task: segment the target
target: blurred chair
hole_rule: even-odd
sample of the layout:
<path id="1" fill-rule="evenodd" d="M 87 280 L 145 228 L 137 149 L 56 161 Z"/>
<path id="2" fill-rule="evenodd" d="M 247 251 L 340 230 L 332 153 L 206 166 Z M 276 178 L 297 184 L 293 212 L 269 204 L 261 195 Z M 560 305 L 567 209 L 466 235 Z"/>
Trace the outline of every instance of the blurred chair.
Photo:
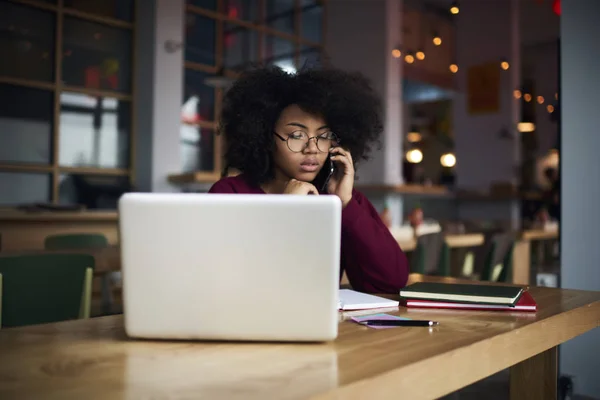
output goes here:
<path id="1" fill-rule="evenodd" d="M 103 234 L 95 233 L 76 233 L 72 234 L 56 234 L 45 237 L 45 250 L 62 250 L 66 251 L 73 250 L 77 250 L 96 249 L 106 247 L 109 245 L 107 238 Z M 112 313 L 113 303 L 112 288 L 115 283 L 119 281 L 121 276 L 120 272 L 106 273 L 101 276 L 102 283 L 101 292 L 103 313 L 108 314 Z"/>
<path id="2" fill-rule="evenodd" d="M 91 291 L 94 263 L 94 257 L 90 255 L 78 254 L 44 254 L 42 255 L 26 255 L 7 257 L 0 257 L 0 327 L 11 327 L 54 322 L 76 319 L 89 318 L 90 313 Z"/>
<path id="3" fill-rule="evenodd" d="M 417 240 L 417 244 L 411 260 L 411 272 L 414 272 L 427 275 L 450 276 L 450 256 L 449 247 L 445 241 L 444 233 L 435 233 L 418 236 Z"/>
<path id="4" fill-rule="evenodd" d="M 104 235 L 95 233 L 78 233 L 74 234 L 59 234 L 46 236 L 44 246 L 46 250 L 73 250 L 78 249 L 99 248 L 108 246 L 108 240 Z"/>
<path id="5" fill-rule="evenodd" d="M 486 281 L 509 282 L 512 278 L 513 253 L 516 237 L 515 233 L 506 231 L 499 233 L 490 233 L 486 234 L 486 238 L 484 246 L 486 252 L 483 265 L 481 272 L 480 280 Z"/>

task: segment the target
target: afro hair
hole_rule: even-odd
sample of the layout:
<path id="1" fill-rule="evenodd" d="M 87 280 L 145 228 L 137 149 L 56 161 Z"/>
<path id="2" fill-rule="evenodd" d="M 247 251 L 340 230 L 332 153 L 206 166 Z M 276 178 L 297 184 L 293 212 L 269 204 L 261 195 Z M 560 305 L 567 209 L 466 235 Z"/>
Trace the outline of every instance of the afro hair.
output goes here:
<path id="1" fill-rule="evenodd" d="M 218 132 L 225 138 L 224 175 L 231 169 L 235 169 L 243 173 L 252 181 L 258 184 L 266 182 L 274 177 L 272 152 L 275 147 L 273 131 L 279 117 L 286 107 L 295 104 L 308 113 L 322 117 L 338 138 L 341 146 L 350 151 L 356 164 L 362 159 L 367 159 L 372 145 L 377 142 L 383 129 L 381 101 L 366 78 L 361 73 L 351 73 L 336 69 L 316 69 L 301 71 L 296 74 L 289 74 L 276 66 L 257 68 L 244 72 L 229 89 L 224 96 Z"/>

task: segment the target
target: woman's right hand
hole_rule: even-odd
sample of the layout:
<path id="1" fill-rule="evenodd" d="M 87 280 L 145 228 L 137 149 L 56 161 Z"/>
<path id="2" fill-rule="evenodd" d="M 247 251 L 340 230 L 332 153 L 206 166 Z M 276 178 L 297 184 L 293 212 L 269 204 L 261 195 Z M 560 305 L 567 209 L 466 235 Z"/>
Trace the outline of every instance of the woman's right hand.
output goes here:
<path id="1" fill-rule="evenodd" d="M 295 179 L 291 179 L 287 184 L 282 194 L 310 195 L 309 194 L 315 195 L 319 195 L 319 193 L 315 186 L 310 183 L 300 181 Z"/>

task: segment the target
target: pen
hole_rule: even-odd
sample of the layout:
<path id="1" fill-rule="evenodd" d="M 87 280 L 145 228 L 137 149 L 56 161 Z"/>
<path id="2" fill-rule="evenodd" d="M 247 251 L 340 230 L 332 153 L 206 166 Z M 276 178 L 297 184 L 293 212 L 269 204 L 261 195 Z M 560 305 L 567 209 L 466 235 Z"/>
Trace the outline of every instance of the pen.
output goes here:
<path id="1" fill-rule="evenodd" d="M 434 326 L 440 324 L 436 321 L 420 320 L 366 320 L 360 322 L 367 325 L 378 326 L 388 326 L 409 327 L 413 326 L 414 327 L 427 327 Z"/>

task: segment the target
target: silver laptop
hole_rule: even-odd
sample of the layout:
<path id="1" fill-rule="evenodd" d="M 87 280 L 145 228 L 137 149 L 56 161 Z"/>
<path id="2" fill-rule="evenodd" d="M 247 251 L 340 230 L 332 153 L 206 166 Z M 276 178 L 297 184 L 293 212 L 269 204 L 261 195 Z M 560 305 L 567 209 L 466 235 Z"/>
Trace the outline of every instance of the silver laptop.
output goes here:
<path id="1" fill-rule="evenodd" d="M 123 291 L 125 327 L 128 336 L 138 338 L 273 341 L 326 341 L 336 339 L 338 331 L 338 296 L 341 235 L 341 203 L 336 196 L 128 193 L 121 197 L 119 204 L 120 239 L 122 255 Z"/>

